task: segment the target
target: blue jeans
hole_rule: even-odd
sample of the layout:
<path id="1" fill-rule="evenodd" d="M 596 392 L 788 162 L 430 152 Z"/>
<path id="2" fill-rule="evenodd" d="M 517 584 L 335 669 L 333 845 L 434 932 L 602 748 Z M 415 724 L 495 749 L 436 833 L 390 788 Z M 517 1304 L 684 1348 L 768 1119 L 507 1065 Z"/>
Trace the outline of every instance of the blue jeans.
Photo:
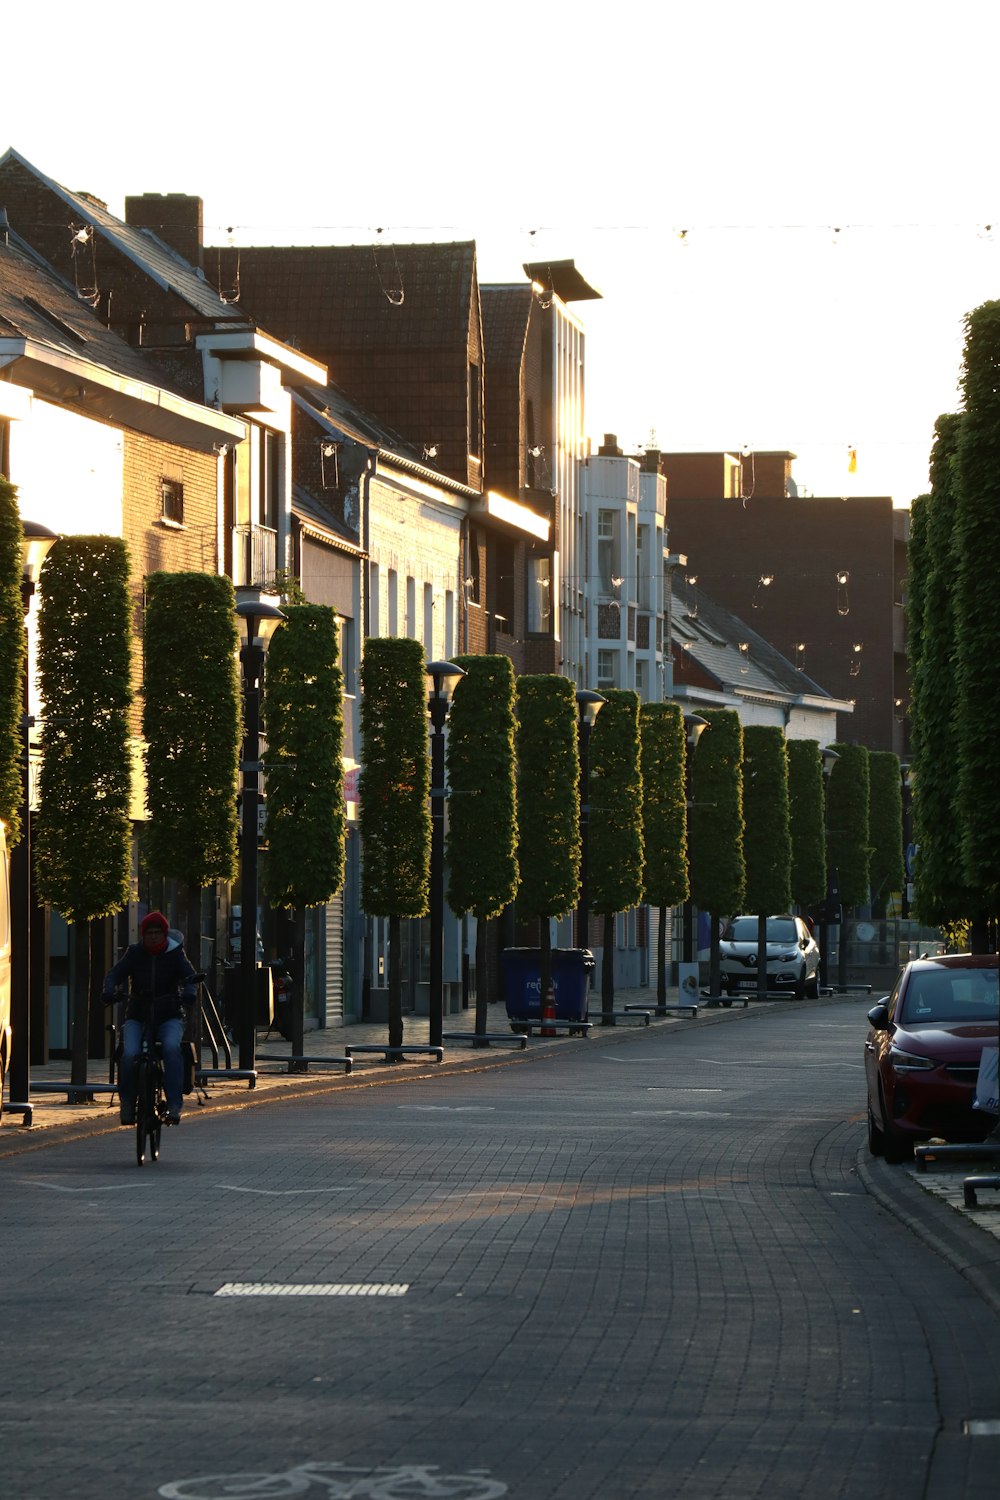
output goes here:
<path id="1" fill-rule="evenodd" d="M 183 1065 L 180 1047 L 184 1029 L 184 1021 L 181 1016 L 160 1021 L 155 1029 L 155 1035 L 162 1047 L 167 1107 L 170 1114 L 180 1116 L 182 1108 Z M 141 1050 L 144 1025 L 139 1020 L 125 1020 L 122 1029 L 123 1051 L 119 1067 L 119 1095 L 123 1108 L 135 1109 L 135 1062 Z"/>

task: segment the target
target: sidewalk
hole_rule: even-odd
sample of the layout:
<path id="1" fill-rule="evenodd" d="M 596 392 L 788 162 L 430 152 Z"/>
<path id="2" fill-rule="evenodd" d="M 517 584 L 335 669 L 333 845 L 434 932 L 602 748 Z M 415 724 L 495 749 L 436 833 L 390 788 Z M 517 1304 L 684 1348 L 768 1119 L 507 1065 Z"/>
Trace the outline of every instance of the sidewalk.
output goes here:
<path id="1" fill-rule="evenodd" d="M 345 1048 L 387 1045 L 386 1022 L 360 1022 L 304 1033 L 304 1055 L 318 1060 L 303 1072 L 289 1072 L 291 1044 L 274 1031 L 257 1030 L 257 1078 L 252 1088 L 246 1079 L 211 1078 L 206 1085 L 205 1110 L 220 1106 L 246 1106 L 279 1097 L 299 1097 L 323 1091 L 404 1081 L 435 1072 L 503 1066 L 534 1054 L 612 1034 L 618 1039 L 628 1033 L 647 1030 L 643 1022 L 620 1017 L 615 1028 L 601 1026 L 599 1008 L 590 1012 L 593 1027 L 588 1038 L 560 1034 L 552 1038 L 531 1035 L 523 1051 L 509 1024 L 504 1003 L 488 1006 L 487 1034 L 505 1039 L 476 1047 L 470 1039 L 475 1030 L 475 1009 L 444 1016 L 443 1032 L 469 1035 L 470 1041 L 444 1041 L 444 1059 L 439 1063 L 429 1054 L 410 1054 L 404 1063 L 388 1065 L 377 1052 L 355 1055 L 350 1075 L 342 1063 L 325 1065 L 318 1059 L 343 1057 Z M 60 1138 L 74 1138 L 118 1128 L 118 1093 L 98 1092 L 92 1102 L 74 1101 L 47 1086 L 70 1080 L 70 1060 L 62 1057 L 31 1070 L 31 1084 L 47 1087 L 31 1094 L 32 1124 L 26 1127 L 20 1115 L 7 1111 L 8 1089 L 0 1129 L 0 1158 L 37 1147 L 56 1130 Z M 678 1010 L 666 1017 L 650 1017 L 651 1027 L 694 1026 L 746 1013 L 737 1000 L 731 1010 L 702 1005 L 696 1016 Z M 619 990 L 616 994 L 616 1014 L 632 1004 L 656 1010 L 655 988 Z M 404 1045 L 428 1045 L 428 1017 L 404 1015 Z M 107 1088 L 109 1060 L 89 1059 L 88 1082 Z M 185 1101 L 188 1115 L 202 1112 L 193 1094 Z M 214 1061 L 207 1046 L 202 1053 L 202 1067 L 211 1068 Z M 677 1003 L 677 988 L 667 993 L 668 1005 Z M 233 1069 L 238 1069 L 238 1047 L 233 1043 Z M 595 994 L 591 1002 L 598 1008 L 601 999 Z"/>

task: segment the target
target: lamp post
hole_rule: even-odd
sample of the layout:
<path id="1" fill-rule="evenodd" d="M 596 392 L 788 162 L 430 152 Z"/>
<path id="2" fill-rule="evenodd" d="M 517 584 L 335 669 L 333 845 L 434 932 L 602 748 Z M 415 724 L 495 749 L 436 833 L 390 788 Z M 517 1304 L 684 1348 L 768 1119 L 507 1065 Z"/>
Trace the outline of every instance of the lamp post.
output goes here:
<path id="1" fill-rule="evenodd" d="M 29 703 L 28 623 L 31 603 L 45 558 L 57 538 L 56 534 L 40 524 L 22 520 L 23 542 L 22 600 L 25 632 L 21 768 L 21 838 L 12 852 L 10 865 L 12 925 L 11 972 L 11 1006 L 12 1040 L 10 1067 L 10 1110 L 21 1112 L 26 1124 L 31 1122 L 30 1089 L 30 1025 L 31 1005 L 30 962 L 31 890 L 30 822 L 31 814 L 30 777 L 30 730 L 33 723 Z"/>
<path id="2" fill-rule="evenodd" d="M 685 760 L 685 798 L 689 824 L 692 802 L 692 762 L 694 753 L 701 735 L 708 726 L 708 721 L 697 714 L 688 713 L 683 716 L 687 754 Z M 684 904 L 682 915 L 682 963 L 691 965 L 694 961 L 693 932 L 693 904 L 690 898 Z"/>
<path id="3" fill-rule="evenodd" d="M 431 837 L 429 994 L 429 1043 L 433 1046 L 441 1046 L 443 1029 L 444 888 L 444 825 L 446 789 L 445 778 L 444 729 L 455 687 L 465 674 L 463 669 L 450 661 L 434 661 L 427 664 L 426 671 L 429 685 L 428 708 L 431 724 Z"/>
<path id="4" fill-rule="evenodd" d="M 836 902 L 839 908 L 839 875 L 827 866 L 826 891 L 821 911 L 820 932 L 820 950 L 822 977 L 824 987 L 829 987 L 829 921 L 832 904 Z M 823 813 L 825 836 L 828 842 L 828 831 L 826 827 L 826 810 L 827 790 L 830 776 L 839 757 L 836 751 L 828 746 L 821 750 L 822 773 L 824 788 L 824 802 Z M 842 921 L 838 926 L 838 934 L 842 934 Z"/>
<path id="5" fill-rule="evenodd" d="M 244 728 L 243 751 L 240 767 L 242 774 L 242 811 L 240 841 L 241 925 L 240 962 L 240 1019 L 239 1066 L 241 1071 L 253 1072 L 255 1064 L 256 1020 L 256 963 L 260 773 L 260 704 L 265 655 L 272 635 L 285 617 L 272 596 L 264 595 L 260 589 L 239 587 L 235 607 L 240 629 L 240 653 L 244 690 Z"/>
<path id="6" fill-rule="evenodd" d="M 589 886 L 589 740 L 597 716 L 607 699 L 593 690 L 580 689 L 576 693 L 578 716 L 580 835 L 580 889 L 577 912 L 577 946 L 581 949 L 588 949 Z M 606 961 L 614 961 L 612 956 L 606 956 Z"/>

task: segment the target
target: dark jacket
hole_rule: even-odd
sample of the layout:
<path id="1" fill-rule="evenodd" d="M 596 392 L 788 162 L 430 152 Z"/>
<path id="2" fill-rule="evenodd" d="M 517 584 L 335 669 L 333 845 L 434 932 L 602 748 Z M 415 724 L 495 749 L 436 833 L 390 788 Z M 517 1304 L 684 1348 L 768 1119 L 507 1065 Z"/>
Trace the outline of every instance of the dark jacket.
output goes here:
<path id="1" fill-rule="evenodd" d="M 105 978 L 103 988 L 105 996 L 130 979 L 130 994 L 125 1018 L 146 1021 L 149 997 L 154 997 L 154 1021 L 157 1025 L 162 1021 L 183 1015 L 183 1005 L 196 997 L 196 984 L 191 981 L 195 971 L 184 951 L 182 944 L 169 936 L 166 949 L 158 954 L 149 954 L 141 943 L 130 945 Z"/>

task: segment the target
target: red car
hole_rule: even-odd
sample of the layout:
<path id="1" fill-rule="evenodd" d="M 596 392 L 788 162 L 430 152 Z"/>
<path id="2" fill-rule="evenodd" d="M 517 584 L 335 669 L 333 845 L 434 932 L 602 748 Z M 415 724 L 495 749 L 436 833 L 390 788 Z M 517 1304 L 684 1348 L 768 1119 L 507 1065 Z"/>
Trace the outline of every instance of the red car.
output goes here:
<path id="1" fill-rule="evenodd" d="M 933 1138 L 956 1142 L 980 1142 L 997 1124 L 996 1116 L 972 1108 L 983 1045 L 998 1040 L 998 956 L 994 955 L 952 955 L 914 960 L 903 968 L 891 994 L 868 1011 L 870 1027 L 864 1048 L 868 1095 L 868 1145 L 871 1154 L 896 1163 L 910 1156 L 915 1143 Z"/>

